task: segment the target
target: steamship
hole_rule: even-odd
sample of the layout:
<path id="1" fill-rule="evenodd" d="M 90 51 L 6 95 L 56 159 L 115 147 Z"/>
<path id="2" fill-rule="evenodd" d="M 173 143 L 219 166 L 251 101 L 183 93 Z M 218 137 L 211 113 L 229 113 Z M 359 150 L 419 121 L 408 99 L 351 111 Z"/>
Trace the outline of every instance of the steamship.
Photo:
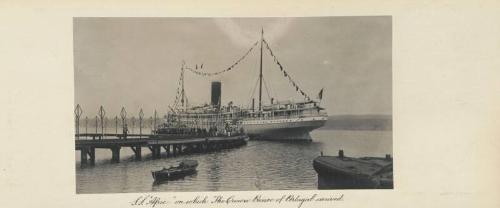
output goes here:
<path id="1" fill-rule="evenodd" d="M 200 128 L 204 131 L 218 132 L 238 128 L 252 139 L 273 140 L 311 140 L 309 133 L 313 130 L 323 126 L 327 120 L 328 116 L 324 108 L 320 106 L 323 92 L 322 88 L 318 94 L 318 100 L 312 100 L 292 81 L 294 89 L 306 97 L 303 102 L 283 101 L 275 101 L 272 97 L 269 104 L 264 104 L 262 98 L 263 66 L 262 68 L 263 44 L 272 52 L 264 38 L 264 32 L 262 31 L 260 40 L 253 45 L 256 46 L 260 41 L 260 54 L 258 106 L 255 106 L 255 99 L 252 99 L 252 106 L 245 108 L 236 106 L 231 102 L 224 106 L 221 105 L 221 93 L 222 83 L 218 81 L 211 82 L 211 103 L 200 106 L 188 107 L 184 89 L 184 71 L 187 69 L 197 74 L 212 75 L 219 75 L 221 72 L 211 73 L 202 73 L 184 65 L 181 68 L 180 85 L 177 91 L 176 100 L 166 117 L 166 123 L 181 123 L 192 128 Z M 281 64 L 277 62 L 281 69 L 283 71 Z M 285 70 L 285 77 L 289 77 Z M 254 48 L 252 47 L 249 52 Z"/>

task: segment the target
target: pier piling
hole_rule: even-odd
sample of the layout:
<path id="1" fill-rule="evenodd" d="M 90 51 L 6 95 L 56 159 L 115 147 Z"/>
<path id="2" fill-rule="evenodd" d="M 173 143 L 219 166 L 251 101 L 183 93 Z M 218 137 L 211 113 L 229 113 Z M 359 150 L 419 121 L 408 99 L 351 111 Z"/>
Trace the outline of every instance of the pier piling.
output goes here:
<path id="1" fill-rule="evenodd" d="M 131 148 L 133 151 L 135 156 L 135 160 L 137 160 L 137 161 L 142 159 L 142 147 L 140 146 L 134 146 L 136 147 L 131 146 Z"/>
<path id="2" fill-rule="evenodd" d="M 111 148 L 112 154 L 112 162 L 117 163 L 121 162 L 120 161 L 120 151 L 121 147 L 119 146 L 115 146 Z"/>
<path id="3" fill-rule="evenodd" d="M 89 150 L 88 153 L 90 157 L 89 160 L 90 158 L 90 165 L 93 166 L 95 165 L 95 148 L 93 147 L 91 147 L 87 150 Z"/>
<path id="4" fill-rule="evenodd" d="M 157 159 L 161 158 L 161 145 L 154 145 L 151 147 L 152 153 L 152 157 L 153 159 Z"/>
<path id="5" fill-rule="evenodd" d="M 177 149 L 177 145 L 173 144 L 172 147 L 173 157 L 176 157 Z"/>
<path id="6" fill-rule="evenodd" d="M 81 167 L 83 167 L 87 166 L 87 151 L 84 149 L 82 149 L 81 152 Z"/>
<path id="7" fill-rule="evenodd" d="M 161 146 L 157 145 L 156 148 L 156 158 L 159 159 L 161 158 Z"/>
<path id="8" fill-rule="evenodd" d="M 81 151 L 81 167 L 86 167 L 90 162 L 90 166 L 94 166 L 95 164 L 95 148 L 93 147 L 89 147 L 87 148 L 83 148 L 79 151 Z"/>

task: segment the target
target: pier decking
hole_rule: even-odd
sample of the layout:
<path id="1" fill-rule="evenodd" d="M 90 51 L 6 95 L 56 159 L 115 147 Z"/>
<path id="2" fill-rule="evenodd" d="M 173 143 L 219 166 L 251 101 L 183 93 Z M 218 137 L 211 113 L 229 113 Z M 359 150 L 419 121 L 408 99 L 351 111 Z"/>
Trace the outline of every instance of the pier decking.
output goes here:
<path id="1" fill-rule="evenodd" d="M 81 153 L 81 166 L 84 167 L 88 165 L 95 165 L 95 149 L 98 148 L 111 150 L 112 156 L 112 162 L 118 163 L 120 160 L 120 152 L 121 148 L 131 148 L 135 154 L 135 160 L 142 160 L 142 148 L 145 147 L 151 151 L 153 160 L 161 158 L 162 147 L 165 151 L 167 157 L 176 156 L 181 154 L 206 152 L 236 147 L 246 144 L 248 137 L 245 135 L 240 135 L 228 137 L 211 137 L 189 138 L 179 138 L 165 137 L 157 135 L 131 134 L 78 134 L 75 143 L 75 150 L 79 150 Z"/>

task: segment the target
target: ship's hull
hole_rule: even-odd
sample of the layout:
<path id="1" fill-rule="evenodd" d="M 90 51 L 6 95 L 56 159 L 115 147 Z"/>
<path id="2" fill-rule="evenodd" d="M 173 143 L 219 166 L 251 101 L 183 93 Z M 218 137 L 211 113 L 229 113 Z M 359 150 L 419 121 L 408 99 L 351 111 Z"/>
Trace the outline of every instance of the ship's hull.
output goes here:
<path id="1" fill-rule="evenodd" d="M 302 141 L 310 141 L 311 139 L 309 132 L 315 129 L 319 128 L 323 126 L 327 120 L 327 116 L 318 116 L 316 117 L 290 118 L 286 119 L 277 119 L 255 120 L 243 120 L 242 125 L 246 133 L 251 139 L 272 140 Z"/>

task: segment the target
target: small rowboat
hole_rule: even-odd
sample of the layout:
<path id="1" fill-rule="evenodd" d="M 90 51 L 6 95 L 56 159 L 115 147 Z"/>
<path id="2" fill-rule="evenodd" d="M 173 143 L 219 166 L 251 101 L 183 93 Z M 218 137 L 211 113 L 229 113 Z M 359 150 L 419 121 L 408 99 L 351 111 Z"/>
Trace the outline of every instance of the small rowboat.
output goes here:
<path id="1" fill-rule="evenodd" d="M 178 166 L 174 167 L 166 168 L 161 169 L 163 170 L 156 171 L 152 171 L 152 175 L 154 180 L 157 181 L 170 180 L 177 179 L 196 173 L 196 169 L 199 163 L 195 160 L 185 160 L 180 162 Z"/>

